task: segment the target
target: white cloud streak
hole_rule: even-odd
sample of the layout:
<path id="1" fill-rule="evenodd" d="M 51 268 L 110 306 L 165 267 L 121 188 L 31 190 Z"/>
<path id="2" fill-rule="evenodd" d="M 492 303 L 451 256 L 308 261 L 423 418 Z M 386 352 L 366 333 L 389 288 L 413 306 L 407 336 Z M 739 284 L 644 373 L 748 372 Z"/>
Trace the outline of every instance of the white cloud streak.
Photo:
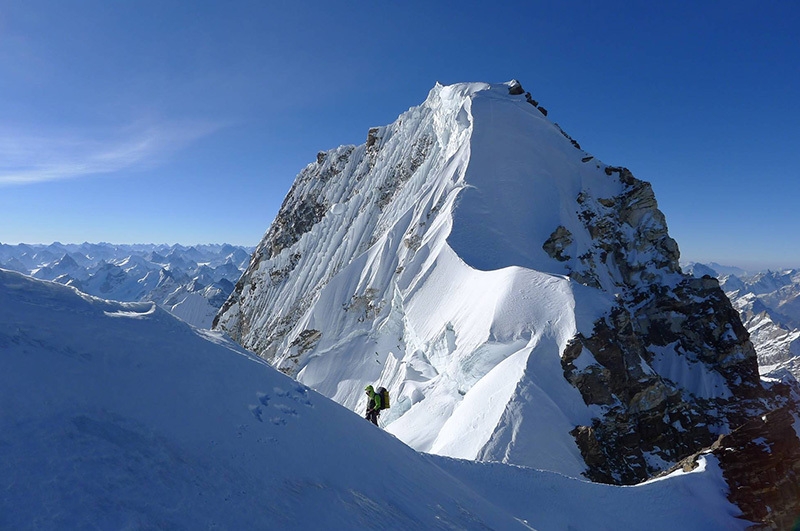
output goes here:
<path id="1" fill-rule="evenodd" d="M 171 155 L 195 141 L 220 129 L 223 125 L 199 122 L 137 124 L 104 132 L 98 131 L 77 133 L 60 131 L 47 134 L 31 134 L 6 128 L 0 129 L 0 186 L 16 186 L 76 178 L 98 174 L 111 174 L 123 171 L 155 167 L 162 163 Z"/>

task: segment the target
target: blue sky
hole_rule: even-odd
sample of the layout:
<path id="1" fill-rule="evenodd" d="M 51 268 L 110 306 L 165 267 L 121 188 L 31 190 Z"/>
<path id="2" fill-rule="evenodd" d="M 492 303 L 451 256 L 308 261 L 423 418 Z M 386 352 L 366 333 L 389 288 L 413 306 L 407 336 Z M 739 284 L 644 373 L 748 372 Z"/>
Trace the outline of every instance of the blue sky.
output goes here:
<path id="1" fill-rule="evenodd" d="M 401 112 L 422 102 L 435 82 L 519 80 L 570 135 L 606 164 L 628 166 L 638 178 L 651 182 L 684 259 L 754 267 L 800 267 L 800 38 L 800 4 L 793 2 L 632 2 L 322 1 L 138 2 L 0 0 L 0 242 L 228 243 L 255 245 L 269 226 L 296 174 L 322 150 L 364 142 L 369 127 L 391 123 Z"/>

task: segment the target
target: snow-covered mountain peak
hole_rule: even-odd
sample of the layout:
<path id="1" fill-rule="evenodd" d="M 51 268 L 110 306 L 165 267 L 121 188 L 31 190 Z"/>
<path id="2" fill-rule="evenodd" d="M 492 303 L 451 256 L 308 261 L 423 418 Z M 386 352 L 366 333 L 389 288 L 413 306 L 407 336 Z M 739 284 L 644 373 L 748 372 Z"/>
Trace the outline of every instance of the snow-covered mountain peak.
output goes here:
<path id="1" fill-rule="evenodd" d="M 646 478 L 711 442 L 739 418 L 741 411 L 726 402 L 734 394 L 761 394 L 754 352 L 744 328 L 715 280 L 684 277 L 678 264 L 679 253 L 649 184 L 634 177 L 628 169 L 602 164 L 548 118 L 546 110 L 516 82 L 502 84 L 470 83 L 434 87 L 421 105 L 408 110 L 390 125 L 370 129 L 365 144 L 324 151 L 300 173 L 233 293 L 219 313 L 214 324 L 288 374 L 352 409 L 361 410 L 365 384 L 387 385 L 393 396 L 393 407 L 382 418 L 387 429 L 417 449 L 470 459 L 499 460 L 612 482 L 630 483 Z M 637 441 L 622 436 L 645 422 L 658 426 Z"/>

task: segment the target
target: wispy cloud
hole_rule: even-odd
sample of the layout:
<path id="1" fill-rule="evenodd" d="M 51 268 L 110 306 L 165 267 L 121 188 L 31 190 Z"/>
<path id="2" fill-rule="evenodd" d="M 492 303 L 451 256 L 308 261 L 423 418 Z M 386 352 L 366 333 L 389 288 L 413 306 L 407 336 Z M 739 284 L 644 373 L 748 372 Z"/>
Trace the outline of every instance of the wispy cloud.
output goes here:
<path id="1" fill-rule="evenodd" d="M 125 170 L 154 167 L 162 163 L 174 153 L 195 141 L 220 129 L 224 125 L 201 122 L 153 122 L 145 124 L 136 124 L 112 130 L 81 132 L 61 131 L 36 134 L 4 128 L 0 129 L 0 186 L 22 185 L 74 178 L 97 174 L 111 174 Z"/>

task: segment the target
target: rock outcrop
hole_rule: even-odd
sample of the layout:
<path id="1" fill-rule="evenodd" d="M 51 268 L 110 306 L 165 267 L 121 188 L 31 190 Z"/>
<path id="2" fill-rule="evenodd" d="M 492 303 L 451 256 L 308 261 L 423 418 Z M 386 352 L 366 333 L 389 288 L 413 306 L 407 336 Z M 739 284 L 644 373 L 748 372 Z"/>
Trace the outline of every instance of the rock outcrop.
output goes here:
<path id="1" fill-rule="evenodd" d="M 800 524 L 800 443 L 794 426 L 799 420 L 789 407 L 782 407 L 761 416 L 752 418 L 727 435 L 722 436 L 711 452 L 718 457 L 725 478 L 730 488 L 729 499 L 743 511 L 742 518 L 755 523 L 752 529 L 797 529 Z"/>
<path id="2" fill-rule="evenodd" d="M 799 386 L 796 380 L 790 378 L 786 383 L 774 382 L 769 386 L 773 402 L 779 404 L 776 408 L 761 415 L 752 416 L 727 434 L 721 435 L 707 448 L 686 458 L 666 474 L 681 469 L 688 472 L 697 466 L 697 457 L 702 454 L 713 454 L 717 459 L 729 488 L 728 497 L 743 512 L 739 517 L 751 524 L 747 529 L 756 530 L 795 530 L 800 525 L 800 415 L 797 404 Z"/>
<path id="3" fill-rule="evenodd" d="M 637 483 L 659 472 L 664 463 L 677 461 L 712 443 L 720 434 L 747 421 L 753 411 L 762 410 L 771 397 L 759 383 L 755 353 L 746 332 L 715 280 L 685 279 L 667 296 L 637 292 L 631 294 L 603 320 L 597 322 L 591 336 L 576 335 L 561 359 L 565 377 L 578 388 L 587 404 L 599 406 L 603 412 L 588 426 L 577 426 L 574 434 L 584 457 L 592 464 L 585 475 L 596 481 L 629 484 Z M 705 387 L 695 386 L 688 379 L 693 372 L 697 381 L 703 380 Z M 584 360 L 576 367 L 576 360 L 582 357 L 594 360 L 589 364 Z"/>

